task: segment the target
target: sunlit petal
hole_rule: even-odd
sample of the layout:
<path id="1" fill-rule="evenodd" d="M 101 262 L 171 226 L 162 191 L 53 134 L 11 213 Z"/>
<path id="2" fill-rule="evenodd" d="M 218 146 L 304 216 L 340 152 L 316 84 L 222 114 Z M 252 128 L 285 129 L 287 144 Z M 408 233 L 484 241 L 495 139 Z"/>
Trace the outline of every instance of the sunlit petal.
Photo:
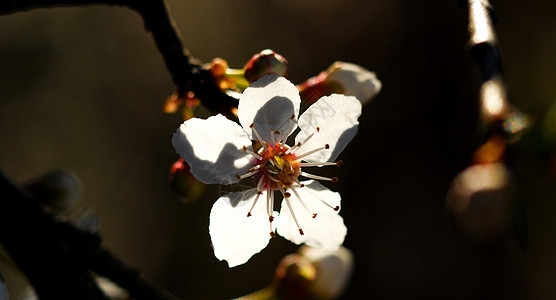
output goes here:
<path id="1" fill-rule="evenodd" d="M 255 189 L 251 189 L 243 192 L 237 192 L 228 194 L 219 198 L 214 204 L 210 214 L 209 232 L 211 237 L 215 255 L 218 259 L 227 261 L 230 267 L 232 267 L 243 264 L 249 260 L 253 255 L 259 252 L 266 247 L 271 237 L 270 234 L 269 219 L 266 210 L 266 195 L 261 195 L 256 204 L 251 212 L 251 216 L 247 216 L 256 198 L 257 194 Z"/>
<path id="2" fill-rule="evenodd" d="M 203 119 L 193 118 L 184 122 L 174 134 L 172 139 L 172 143 L 177 153 L 190 165 L 192 174 L 201 182 L 209 184 L 217 183 L 222 184 L 236 183 L 239 179 L 235 175 L 246 173 L 252 165 L 253 157 L 242 150 L 245 145 L 248 149 L 252 149 L 250 140 L 240 126 L 219 114 L 205 120 Z"/>
<path id="3" fill-rule="evenodd" d="M 297 220 L 304 234 L 301 235 L 285 199 L 282 202 L 280 214 L 280 218 L 277 225 L 278 233 L 287 239 L 297 244 L 305 243 L 310 246 L 333 250 L 338 248 L 343 243 L 347 230 L 342 218 L 333 207 L 340 206 L 341 197 L 339 193 L 333 192 L 316 181 L 311 180 L 302 182 L 306 187 L 296 189 L 300 197 L 310 211 L 305 209 L 295 194 L 288 199 Z M 314 213 L 318 214 L 313 218 Z M 324 200 L 328 205 L 324 204 Z"/>
<path id="4" fill-rule="evenodd" d="M 302 129 L 296 137 L 296 143 L 304 141 L 310 134 L 315 133 L 306 143 L 302 144 L 300 148 L 296 153 L 301 155 L 305 152 L 322 147 L 328 143 L 329 149 L 316 152 L 302 159 L 311 162 L 323 162 L 335 160 L 341 152 L 353 138 L 357 132 L 358 126 L 357 118 L 361 115 L 362 103 L 352 96 L 346 96 L 335 94 L 322 98 L 308 108 L 299 118 L 299 127 Z M 319 129 L 317 133 L 317 126 Z"/>
<path id="5" fill-rule="evenodd" d="M 264 141 L 278 140 L 289 135 L 297 127 L 292 125 L 292 115 L 295 122 L 299 113 L 300 99 L 299 93 L 296 87 L 286 79 L 275 74 L 270 74 L 264 76 L 251 84 L 244 92 L 239 100 L 238 113 L 239 121 L 251 139 L 255 140 L 256 136 L 249 127 L 253 124 L 255 129 L 260 135 Z M 273 131 L 278 131 L 280 134 L 274 134 Z"/>

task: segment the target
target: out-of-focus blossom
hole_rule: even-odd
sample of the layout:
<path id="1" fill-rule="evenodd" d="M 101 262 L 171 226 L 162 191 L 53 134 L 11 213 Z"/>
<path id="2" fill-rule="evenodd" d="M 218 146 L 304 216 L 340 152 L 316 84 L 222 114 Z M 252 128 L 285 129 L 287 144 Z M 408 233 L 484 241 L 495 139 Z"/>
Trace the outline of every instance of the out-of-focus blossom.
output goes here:
<path id="1" fill-rule="evenodd" d="M 54 170 L 24 184 L 25 188 L 37 199 L 50 208 L 57 212 L 62 213 L 76 204 L 80 200 L 81 190 L 81 183 L 78 177 L 73 173 L 63 170 Z"/>
<path id="2" fill-rule="evenodd" d="M 353 256 L 347 248 L 341 247 L 336 250 L 327 250 L 305 246 L 300 248 L 298 254 L 291 254 L 283 258 L 276 270 L 272 284 L 261 290 L 238 299 L 247 300 L 280 299 L 334 299 L 341 296 L 351 277 L 353 269 Z"/>
<path id="3" fill-rule="evenodd" d="M 269 49 L 265 49 L 251 58 L 244 67 L 244 77 L 251 83 L 257 80 L 263 76 L 269 74 L 276 74 L 282 76 L 286 76 L 288 71 L 288 64 L 286 59 L 274 51 Z"/>
<path id="4" fill-rule="evenodd" d="M 473 165 L 462 172 L 455 178 L 447 195 L 446 201 L 448 210 L 451 214 L 453 223 L 458 231 L 467 236 L 482 238 L 489 238 L 507 232 L 511 220 L 514 202 L 513 201 L 513 193 L 511 181 L 511 174 L 502 163 L 488 163 L 490 164 Z"/>
<path id="5" fill-rule="evenodd" d="M 181 200 L 187 203 L 193 203 L 200 197 L 203 192 L 206 185 L 196 180 L 194 176 L 191 174 L 189 164 L 180 157 L 172 166 L 170 172 L 170 179 L 172 191 L 179 196 Z"/>
<path id="6" fill-rule="evenodd" d="M 352 253 L 346 247 L 341 247 L 336 250 L 328 250 L 305 246 L 300 248 L 299 252 L 306 258 L 310 260 L 312 264 L 317 269 L 317 275 L 311 286 L 312 294 L 316 295 L 318 299 L 331 299 L 339 297 L 343 292 L 350 280 L 354 265 Z"/>
<path id="7" fill-rule="evenodd" d="M 358 118 L 361 113 L 361 104 L 356 98 L 335 94 L 321 99 L 296 120 L 299 114 L 300 98 L 296 87 L 286 79 L 271 73 L 256 81 L 243 93 L 239 102 L 238 115 L 241 126 L 218 114 L 205 120 L 193 118 L 183 123 L 174 135 L 172 141 L 177 153 L 190 165 L 192 174 L 202 183 L 233 184 L 245 178 L 254 177 L 256 188 L 242 192 L 230 193 L 219 198 L 211 209 L 209 229 L 216 258 L 226 260 L 231 267 L 245 263 L 250 257 L 265 248 L 277 227 L 278 233 L 296 244 L 304 243 L 311 246 L 334 250 L 342 244 L 347 230 L 339 214 L 341 196 L 314 180 L 300 181 L 299 176 L 318 180 L 337 181 L 337 178 L 328 178 L 301 171 L 305 167 L 338 165 L 342 162 L 333 162 L 355 135 L 358 127 Z M 284 196 L 279 216 L 273 211 L 276 190 Z M 286 144 L 287 137 L 299 126 L 301 130 L 295 138 L 295 144 L 292 148 Z"/>
<path id="8" fill-rule="evenodd" d="M 302 100 L 302 107 L 309 106 L 323 96 L 329 95 L 333 93 L 343 94 L 349 96 L 354 96 L 364 104 L 368 103 L 375 96 L 381 91 L 382 84 L 377 78 L 375 73 L 355 64 L 344 62 L 335 62 L 326 70 L 322 72 L 317 76 L 310 78 L 306 81 L 298 86 Z"/>

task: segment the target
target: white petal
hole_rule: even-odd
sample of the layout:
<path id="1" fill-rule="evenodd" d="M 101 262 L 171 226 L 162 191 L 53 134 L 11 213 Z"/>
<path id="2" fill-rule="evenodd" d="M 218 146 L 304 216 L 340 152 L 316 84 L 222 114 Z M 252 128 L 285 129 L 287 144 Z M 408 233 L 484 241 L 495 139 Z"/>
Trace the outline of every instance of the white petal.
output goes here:
<path id="1" fill-rule="evenodd" d="M 221 184 L 230 184 L 239 181 L 236 175 L 241 175 L 246 173 L 253 164 L 254 157 L 246 153 L 242 149 L 244 145 L 250 150 L 252 149 L 250 140 L 240 126 L 219 114 L 205 119 L 192 118 L 184 122 L 174 134 L 172 138 L 172 143 L 176 151 L 191 167 L 191 172 L 198 181 L 208 184 L 218 183 Z"/>
<path id="2" fill-rule="evenodd" d="M 328 81 L 339 83 L 344 89 L 343 95 L 354 96 L 364 104 L 370 101 L 381 90 L 382 84 L 377 78 L 375 73 L 355 64 L 344 62 L 336 62 L 328 68 L 329 73 L 326 79 Z"/>
<path id="3" fill-rule="evenodd" d="M 310 246 L 331 250 L 335 250 L 343 243 L 347 230 L 342 218 L 334 209 L 322 203 L 321 200 L 333 207 L 340 206 L 341 197 L 339 193 L 333 192 L 316 181 L 310 180 L 302 182 L 306 187 L 296 189 L 302 200 L 310 210 L 308 212 L 303 206 L 294 193 L 288 200 L 304 233 L 305 234 L 301 235 L 285 199 L 282 202 L 280 214 L 280 218 L 277 225 L 278 233 L 287 239 L 297 244 L 305 243 Z M 312 219 L 312 213 L 317 213 L 316 217 Z"/>
<path id="4" fill-rule="evenodd" d="M 214 204 L 210 214 L 209 232 L 211 237 L 215 256 L 220 260 L 226 260 L 230 268 L 247 262 L 253 255 L 259 252 L 266 247 L 271 237 L 270 232 L 269 218 L 266 209 L 266 194 L 260 196 L 249 218 L 247 215 L 253 204 L 257 194 L 255 189 L 251 189 L 246 191 L 231 193 L 221 197 Z"/>
<path id="5" fill-rule="evenodd" d="M 319 151 L 301 159 L 311 162 L 323 162 L 335 160 L 341 152 L 353 138 L 357 132 L 359 122 L 357 120 L 361 113 L 362 105 L 355 97 L 336 94 L 329 96 L 323 97 L 314 104 L 309 107 L 299 118 L 299 126 L 301 130 L 295 139 L 296 143 L 304 141 L 306 137 L 312 133 L 316 132 L 313 137 L 296 151 L 297 156 L 328 144 L 330 148 Z M 317 127 L 321 128 L 317 133 Z"/>
<path id="6" fill-rule="evenodd" d="M 264 76 L 251 84 L 243 93 L 240 99 L 238 109 L 238 117 L 241 124 L 251 139 L 256 140 L 256 136 L 249 127 L 252 123 L 256 130 L 264 141 L 269 142 L 273 141 L 271 130 L 278 130 L 279 134 L 275 135 L 274 139 L 279 140 L 290 135 L 296 127 L 295 122 L 299 114 L 300 98 L 298 90 L 293 84 L 283 77 L 273 74 L 269 74 Z M 291 118 L 293 114 L 293 123 Z"/>

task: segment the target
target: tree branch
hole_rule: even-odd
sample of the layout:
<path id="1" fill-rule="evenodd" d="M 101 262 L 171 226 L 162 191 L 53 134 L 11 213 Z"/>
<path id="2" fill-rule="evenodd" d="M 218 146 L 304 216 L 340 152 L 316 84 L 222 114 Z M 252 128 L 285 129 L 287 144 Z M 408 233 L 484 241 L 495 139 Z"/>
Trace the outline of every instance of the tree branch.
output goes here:
<path id="1" fill-rule="evenodd" d="M 515 109 L 509 104 L 507 90 L 503 78 L 503 74 L 500 53 L 496 36 L 493 25 L 496 21 L 496 15 L 488 0 L 457 0 L 460 6 L 467 8 L 469 15 L 469 24 L 468 29 L 470 34 L 470 38 L 469 42 L 471 55 L 478 64 L 482 77 L 482 82 L 480 90 L 481 109 L 483 122 L 486 130 L 487 136 L 493 133 L 498 133 L 507 134 L 502 128 L 503 123 L 510 113 Z"/>
<path id="2" fill-rule="evenodd" d="M 200 63 L 191 57 L 184 48 L 180 37 L 168 12 L 164 0 L 0 0 L 0 15 L 5 15 L 40 8 L 67 6 L 84 6 L 101 4 L 106 5 L 127 7 L 139 13 L 143 18 L 146 29 L 152 33 L 154 40 L 159 51 L 162 55 L 170 75 L 180 94 L 192 91 L 209 110 L 216 112 L 229 112 L 230 107 L 237 107 L 237 100 L 223 93 L 216 85 L 209 71 L 203 69 Z"/>
<path id="3" fill-rule="evenodd" d="M 55 214 L 48 212 L 34 199 L 25 191 L 14 184 L 0 171 L 0 190 L 2 194 L 0 201 L 0 242 L 9 253 L 15 262 L 27 277 L 41 299 L 107 299 L 97 285 L 91 272 L 94 271 L 107 278 L 124 288 L 136 299 L 179 299 L 167 292 L 154 286 L 142 279 L 139 272 L 127 266 L 116 258 L 106 249 L 101 246 L 101 241 L 97 234 L 82 231 L 76 228 L 71 224 L 59 219 Z"/>

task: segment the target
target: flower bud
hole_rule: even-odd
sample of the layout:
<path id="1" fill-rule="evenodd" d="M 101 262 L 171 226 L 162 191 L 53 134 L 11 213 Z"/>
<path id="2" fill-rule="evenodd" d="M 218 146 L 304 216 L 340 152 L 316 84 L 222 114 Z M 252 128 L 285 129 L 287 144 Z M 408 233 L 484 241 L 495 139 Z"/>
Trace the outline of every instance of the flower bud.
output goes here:
<path id="1" fill-rule="evenodd" d="M 171 166 L 170 176 L 171 188 L 174 193 L 179 196 L 181 200 L 187 203 L 192 203 L 196 201 L 200 196 L 203 192 L 205 188 L 205 184 L 197 181 L 190 171 L 190 167 L 181 157 Z"/>
<path id="2" fill-rule="evenodd" d="M 342 294 L 350 279 L 353 268 L 353 256 L 347 248 L 341 247 L 336 250 L 327 250 L 320 248 L 315 248 L 307 246 L 303 246 L 299 251 L 304 257 L 310 260 L 317 271 L 316 277 L 311 286 L 311 291 L 320 299 L 333 299 L 338 298 Z"/>
<path id="3" fill-rule="evenodd" d="M 266 49 L 255 55 L 250 59 L 244 67 L 244 77 L 251 83 L 255 81 L 265 75 L 268 74 L 274 73 L 281 76 L 286 76 L 288 69 L 288 64 L 286 59 L 272 50 Z"/>
<path id="4" fill-rule="evenodd" d="M 354 96 L 364 104 L 368 103 L 372 98 L 380 92 L 382 85 L 374 73 L 358 65 L 345 62 L 335 62 L 326 70 L 322 72 L 317 76 L 310 78 L 306 81 L 298 86 L 301 95 L 302 101 L 309 105 L 315 102 L 322 97 L 334 93 L 343 94 L 349 96 Z"/>
<path id="5" fill-rule="evenodd" d="M 62 170 L 54 170 L 40 177 L 27 182 L 24 186 L 33 196 L 52 209 L 60 213 L 62 213 L 74 205 L 80 200 L 81 188 L 81 183 L 78 177 L 72 173 Z"/>
<path id="6" fill-rule="evenodd" d="M 282 259 L 275 273 L 274 285 L 275 287 L 275 292 L 278 299 L 307 299 L 310 294 L 310 288 L 317 275 L 317 270 L 312 264 L 310 260 L 298 254 L 290 254 Z"/>

